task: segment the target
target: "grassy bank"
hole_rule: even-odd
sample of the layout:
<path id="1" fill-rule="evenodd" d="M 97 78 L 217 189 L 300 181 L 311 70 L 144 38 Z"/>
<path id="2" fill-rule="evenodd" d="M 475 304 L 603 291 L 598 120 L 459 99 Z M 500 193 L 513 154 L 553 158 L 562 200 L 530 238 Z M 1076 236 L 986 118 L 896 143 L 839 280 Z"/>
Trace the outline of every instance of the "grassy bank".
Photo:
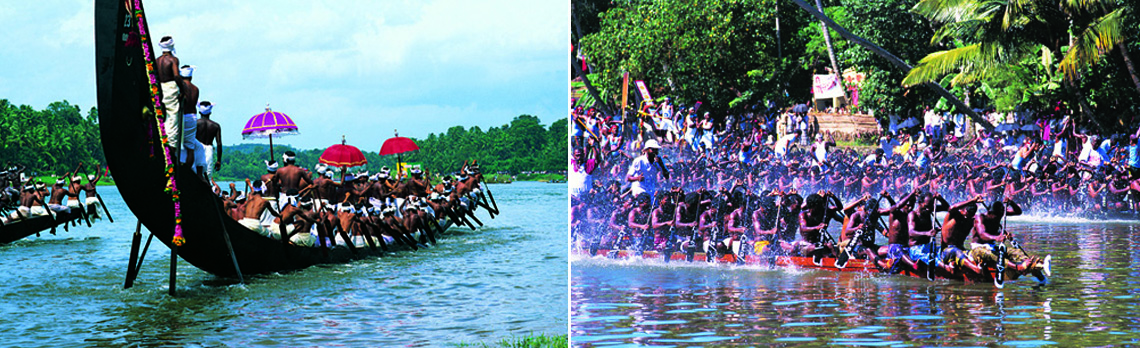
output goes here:
<path id="1" fill-rule="evenodd" d="M 38 176 L 34 179 L 39 182 L 42 182 L 50 186 L 54 184 L 57 177 L 53 176 Z M 111 186 L 115 185 L 114 180 L 103 176 L 97 184 L 97 186 Z M 82 183 L 85 184 L 88 182 L 85 174 L 83 177 Z"/>
<path id="2" fill-rule="evenodd" d="M 541 182 L 560 181 L 564 182 L 567 178 L 563 175 L 559 174 L 521 174 L 516 177 L 516 181 L 537 181 Z"/>
<path id="3" fill-rule="evenodd" d="M 568 335 L 559 335 L 549 336 L 541 334 L 539 335 L 532 335 L 521 337 L 515 337 L 504 339 L 494 344 L 480 343 L 475 344 L 467 343 L 461 343 L 454 345 L 457 347 L 475 347 L 486 348 L 495 347 L 518 348 L 536 348 L 559 347 L 559 348 L 568 347 Z"/>

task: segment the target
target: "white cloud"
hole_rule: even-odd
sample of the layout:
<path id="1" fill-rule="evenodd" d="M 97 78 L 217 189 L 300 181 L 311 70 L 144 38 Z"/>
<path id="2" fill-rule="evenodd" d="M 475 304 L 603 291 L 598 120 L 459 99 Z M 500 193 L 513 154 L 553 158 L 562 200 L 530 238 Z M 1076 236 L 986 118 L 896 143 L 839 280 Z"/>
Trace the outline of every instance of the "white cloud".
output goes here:
<path id="1" fill-rule="evenodd" d="M 237 143 L 246 118 L 261 111 L 267 101 L 276 109 L 297 117 L 304 135 L 282 140 L 303 147 L 327 146 L 328 138 L 339 138 L 341 130 L 360 133 L 361 143 L 384 140 L 397 127 L 404 135 L 420 137 L 455 125 L 488 127 L 499 126 L 524 113 L 540 116 L 546 123 L 565 116 L 569 6 L 563 1 L 466 1 L 452 0 L 416 1 L 243 1 L 235 0 L 199 1 L 145 0 L 152 36 L 174 35 L 180 60 L 199 67 L 194 78 L 204 98 L 216 103 L 218 121 L 223 123 L 226 143 Z M 95 103 L 93 62 L 93 0 L 49 0 L 6 4 L 0 8 L 0 29 L 18 50 L 0 50 L 0 98 L 41 108 L 52 101 L 66 99 L 86 110 Z"/>

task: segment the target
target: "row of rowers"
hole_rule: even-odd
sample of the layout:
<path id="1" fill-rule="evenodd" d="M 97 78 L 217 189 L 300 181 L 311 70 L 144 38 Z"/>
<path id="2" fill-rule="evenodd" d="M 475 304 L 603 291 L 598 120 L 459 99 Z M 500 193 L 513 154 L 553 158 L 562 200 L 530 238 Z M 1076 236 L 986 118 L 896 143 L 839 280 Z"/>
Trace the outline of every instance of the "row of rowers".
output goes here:
<path id="1" fill-rule="evenodd" d="M 96 191 L 96 184 L 102 177 L 102 171 L 97 165 L 93 174 L 88 174 L 86 183 L 82 182 L 83 176 L 81 171 L 83 167 L 81 163 L 79 168 L 56 179 L 54 184 L 49 188 L 46 183 L 40 182 L 33 177 L 24 176 L 23 168 L 14 167 L 0 173 L 0 181 L 4 188 L 0 198 L 0 205 L 4 210 L 4 214 L 0 214 L 0 225 L 11 224 L 27 219 L 45 216 L 56 218 L 62 213 L 70 217 L 75 213 L 90 224 L 91 218 L 99 218 L 98 210 L 93 208 L 100 203 L 100 199 Z M 79 200 L 81 192 L 85 196 L 83 201 Z"/>
<path id="2" fill-rule="evenodd" d="M 453 177 L 445 176 L 439 184 L 433 186 L 423 171 L 413 169 L 409 178 L 395 178 L 387 167 L 374 175 L 363 173 L 346 175 L 341 182 L 334 181 L 336 171 L 321 164 L 314 166 L 315 173 L 296 165 L 296 155 L 290 150 L 283 155 L 282 167 L 275 161 L 267 162 L 267 172 L 255 181 L 246 180 L 246 189 L 239 192 L 231 182 L 228 192 L 215 184 L 213 189 L 225 202 L 227 213 L 244 226 L 279 241 L 283 230 L 292 244 L 311 246 L 361 245 L 362 240 L 369 245 L 399 243 L 416 249 L 416 244 L 434 240 L 436 234 L 442 232 L 439 222 L 445 219 L 474 229 L 482 224 L 474 214 L 476 207 L 485 207 L 493 216 L 499 212 L 492 208 L 480 187 L 483 177 L 476 165 L 466 165 Z"/>

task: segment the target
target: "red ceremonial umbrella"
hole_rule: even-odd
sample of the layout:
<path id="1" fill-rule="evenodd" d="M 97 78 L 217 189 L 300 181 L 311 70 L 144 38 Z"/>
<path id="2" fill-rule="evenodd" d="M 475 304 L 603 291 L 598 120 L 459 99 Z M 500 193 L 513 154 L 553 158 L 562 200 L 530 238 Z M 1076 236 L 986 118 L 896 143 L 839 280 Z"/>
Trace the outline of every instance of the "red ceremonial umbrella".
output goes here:
<path id="1" fill-rule="evenodd" d="M 272 139 L 274 134 L 282 135 L 295 134 L 299 133 L 296 125 L 290 117 L 284 113 L 272 111 L 267 104 L 265 112 L 253 116 L 247 123 L 242 132 L 243 139 L 268 137 L 270 144 L 270 158 L 273 159 L 273 150 Z"/>
<path id="2" fill-rule="evenodd" d="M 349 167 L 363 166 L 367 164 L 367 160 L 362 153 L 356 146 L 346 145 L 346 141 L 342 135 L 342 143 L 330 146 L 323 152 L 319 159 L 319 163 L 342 168 L 342 180 L 343 182 L 344 171 Z"/>
<path id="3" fill-rule="evenodd" d="M 419 148 L 412 139 L 398 136 L 398 132 L 395 132 L 395 137 L 387 139 L 382 145 L 379 154 L 382 155 L 390 155 L 395 154 L 398 156 L 397 163 L 403 163 L 400 154 L 418 150 Z M 397 171 L 398 176 L 402 175 Z"/>

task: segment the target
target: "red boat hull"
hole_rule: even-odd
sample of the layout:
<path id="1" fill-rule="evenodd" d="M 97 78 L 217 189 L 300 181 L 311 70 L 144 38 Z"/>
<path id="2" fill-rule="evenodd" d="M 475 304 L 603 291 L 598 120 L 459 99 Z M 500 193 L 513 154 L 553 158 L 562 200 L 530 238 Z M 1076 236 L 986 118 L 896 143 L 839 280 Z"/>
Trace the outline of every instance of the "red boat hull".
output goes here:
<path id="1" fill-rule="evenodd" d="M 850 259 L 844 268 L 835 267 L 836 258 L 823 258 L 818 266 L 811 257 L 785 256 L 764 256 L 748 255 L 739 263 L 735 255 L 721 255 L 710 261 L 706 253 L 693 253 L 690 261 L 689 253 L 673 252 L 670 257 L 669 262 L 677 261 L 710 262 L 726 264 L 734 264 L 753 265 L 773 267 L 789 267 L 841 272 L 890 273 L 889 270 L 882 270 L 875 266 L 872 262 L 860 259 Z M 614 259 L 647 259 L 664 261 L 664 254 L 656 251 L 639 252 L 624 250 L 597 250 L 595 254 L 591 255 L 585 250 L 575 250 L 574 253 L 585 256 L 603 256 Z M 956 272 L 952 273 L 942 268 L 936 269 L 935 278 L 973 283 L 993 283 L 995 270 L 990 266 L 984 274 L 979 275 Z M 898 274 L 916 278 L 925 278 L 925 265 L 919 264 L 918 272 L 902 267 Z M 1011 269 L 1006 269 L 1005 276 L 1007 281 L 1016 279 L 1021 275 Z"/>

